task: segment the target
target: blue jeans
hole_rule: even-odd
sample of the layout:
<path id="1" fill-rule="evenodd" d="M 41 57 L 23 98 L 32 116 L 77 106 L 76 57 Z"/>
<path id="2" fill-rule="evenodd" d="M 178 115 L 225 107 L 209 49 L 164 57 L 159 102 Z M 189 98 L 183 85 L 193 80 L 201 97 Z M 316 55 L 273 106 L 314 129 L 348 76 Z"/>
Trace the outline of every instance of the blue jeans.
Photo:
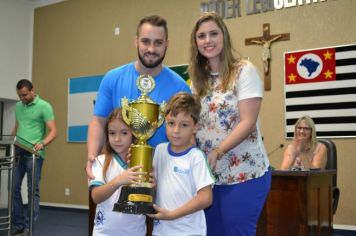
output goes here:
<path id="1" fill-rule="evenodd" d="M 15 229 L 29 228 L 30 206 L 31 201 L 32 183 L 32 169 L 33 163 L 32 154 L 26 151 L 16 147 L 16 155 L 18 159 L 15 165 L 14 174 L 14 180 L 13 213 L 13 224 Z M 41 171 L 43 163 L 43 158 L 36 158 L 36 167 L 35 180 L 36 184 L 35 188 L 34 207 L 34 211 L 33 215 L 35 223 L 39 215 L 40 189 L 39 190 L 40 185 Z M 21 194 L 21 184 L 26 173 L 27 175 L 27 190 L 29 203 L 27 208 L 28 208 L 26 216 L 24 213 L 24 207 Z"/>

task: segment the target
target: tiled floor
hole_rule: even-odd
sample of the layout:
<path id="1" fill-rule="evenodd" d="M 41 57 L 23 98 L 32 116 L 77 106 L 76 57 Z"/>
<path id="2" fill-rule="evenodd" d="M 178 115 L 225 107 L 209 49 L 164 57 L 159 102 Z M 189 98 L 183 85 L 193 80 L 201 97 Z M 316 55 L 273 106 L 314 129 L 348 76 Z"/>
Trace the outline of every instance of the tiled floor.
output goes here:
<path id="1" fill-rule="evenodd" d="M 88 236 L 88 211 L 86 210 L 71 209 L 48 207 L 41 207 L 40 216 L 34 227 L 33 236 Z M 356 236 L 356 231 L 334 230 L 334 236 Z M 8 235 L 4 232 L 0 232 L 0 235 Z"/>

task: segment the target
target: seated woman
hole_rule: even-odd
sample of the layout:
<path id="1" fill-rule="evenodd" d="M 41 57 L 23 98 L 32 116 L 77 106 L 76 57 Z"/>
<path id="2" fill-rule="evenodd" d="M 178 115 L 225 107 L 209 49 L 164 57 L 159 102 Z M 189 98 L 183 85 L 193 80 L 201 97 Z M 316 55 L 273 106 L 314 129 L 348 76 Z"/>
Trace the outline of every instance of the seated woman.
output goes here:
<path id="1" fill-rule="evenodd" d="M 308 116 L 304 116 L 299 118 L 295 125 L 294 138 L 293 142 L 288 145 L 284 153 L 284 157 L 280 169 L 283 170 L 298 170 L 321 169 L 325 169 L 326 164 L 327 160 L 327 149 L 325 145 L 321 143 L 316 141 L 316 133 L 314 121 Z"/>

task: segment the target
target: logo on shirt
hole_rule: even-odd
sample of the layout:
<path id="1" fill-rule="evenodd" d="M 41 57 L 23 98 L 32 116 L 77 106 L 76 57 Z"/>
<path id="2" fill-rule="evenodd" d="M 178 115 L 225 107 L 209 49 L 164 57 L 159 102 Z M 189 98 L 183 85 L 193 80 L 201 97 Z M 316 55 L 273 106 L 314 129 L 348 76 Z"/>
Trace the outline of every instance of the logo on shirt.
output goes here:
<path id="1" fill-rule="evenodd" d="M 102 210 L 103 209 L 98 209 L 97 214 L 96 212 L 95 223 L 96 226 L 103 225 L 104 225 L 104 221 L 107 219 L 104 217 L 104 214 Z"/>
<path id="2" fill-rule="evenodd" d="M 154 223 L 153 221 L 154 226 L 158 226 L 160 224 L 160 220 L 158 219 L 154 219 Z"/>
<path id="3" fill-rule="evenodd" d="M 189 174 L 190 170 L 188 169 L 184 169 L 177 166 L 174 166 L 173 171 L 176 173 L 187 175 Z"/>

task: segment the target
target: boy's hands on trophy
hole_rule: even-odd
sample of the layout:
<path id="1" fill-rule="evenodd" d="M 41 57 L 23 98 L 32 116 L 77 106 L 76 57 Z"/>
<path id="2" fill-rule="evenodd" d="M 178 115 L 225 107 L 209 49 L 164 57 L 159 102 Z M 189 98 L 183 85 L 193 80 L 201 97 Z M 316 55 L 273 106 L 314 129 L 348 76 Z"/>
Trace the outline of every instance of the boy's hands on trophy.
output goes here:
<path id="1" fill-rule="evenodd" d="M 151 217 L 151 218 L 163 220 L 172 220 L 176 219 L 176 218 L 173 213 L 173 211 L 170 211 L 164 208 L 162 208 L 154 204 L 153 206 L 156 212 L 155 214 L 147 214 L 147 216 Z"/>

